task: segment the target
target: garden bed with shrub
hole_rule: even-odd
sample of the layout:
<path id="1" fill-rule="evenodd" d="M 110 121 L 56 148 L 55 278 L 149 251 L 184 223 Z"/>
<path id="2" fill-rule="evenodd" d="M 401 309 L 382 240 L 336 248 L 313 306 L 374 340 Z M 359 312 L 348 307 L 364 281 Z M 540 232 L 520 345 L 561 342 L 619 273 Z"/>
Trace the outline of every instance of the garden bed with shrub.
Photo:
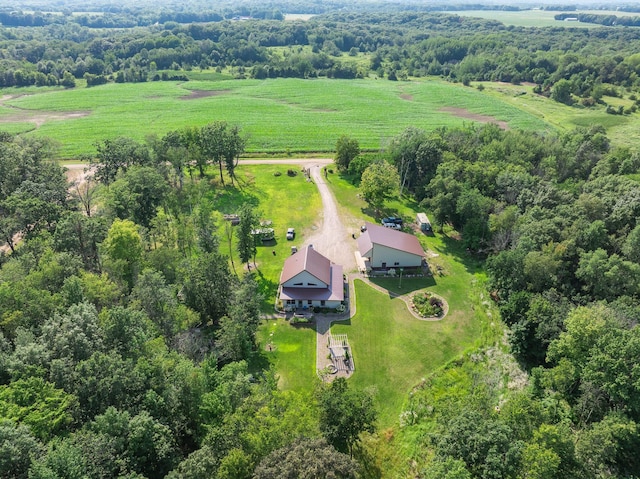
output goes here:
<path id="1" fill-rule="evenodd" d="M 444 316 L 445 310 L 445 302 L 443 299 L 431 292 L 421 292 L 413 295 L 412 300 L 412 307 L 416 313 L 425 318 L 439 318 Z"/>

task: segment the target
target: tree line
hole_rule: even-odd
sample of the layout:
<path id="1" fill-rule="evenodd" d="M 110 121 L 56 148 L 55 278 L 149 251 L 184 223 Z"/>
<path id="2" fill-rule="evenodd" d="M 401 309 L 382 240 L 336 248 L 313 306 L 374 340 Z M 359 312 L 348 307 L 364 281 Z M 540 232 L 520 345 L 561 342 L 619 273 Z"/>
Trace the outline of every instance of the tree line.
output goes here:
<path id="1" fill-rule="evenodd" d="M 558 82 L 575 97 L 599 101 L 608 88 L 637 88 L 640 67 L 634 45 L 639 40 L 640 32 L 633 28 L 580 29 L 508 27 L 496 21 L 417 11 L 381 12 L 351 11 L 318 15 L 307 21 L 260 20 L 181 23 L 170 20 L 141 27 L 118 29 L 94 29 L 74 23 L 28 28 L 3 27 L 0 31 L 1 65 L 0 86 L 59 85 L 72 87 L 77 79 L 86 78 L 90 86 L 110 81 L 123 82 L 158 81 L 188 78 L 188 71 L 195 68 L 229 70 L 238 78 L 312 77 L 321 76 L 341 78 L 376 76 L 393 80 L 434 75 L 461 82 L 479 81 L 534 82 L 539 93 L 550 95 Z M 367 62 L 358 61 L 358 56 L 367 56 Z M 289 47 L 275 52 L 272 47 Z"/>

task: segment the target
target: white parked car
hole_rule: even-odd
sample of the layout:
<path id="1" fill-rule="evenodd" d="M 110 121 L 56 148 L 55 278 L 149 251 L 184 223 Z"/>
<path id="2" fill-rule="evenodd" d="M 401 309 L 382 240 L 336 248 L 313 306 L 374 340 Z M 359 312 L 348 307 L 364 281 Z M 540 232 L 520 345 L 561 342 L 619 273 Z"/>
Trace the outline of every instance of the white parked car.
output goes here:
<path id="1" fill-rule="evenodd" d="M 383 223 L 382 225 L 385 227 L 393 229 L 400 230 L 402 229 L 402 226 L 400 224 L 390 223 Z"/>
<path id="2" fill-rule="evenodd" d="M 289 240 L 293 240 L 295 237 L 295 229 L 293 228 L 288 228 L 286 235 L 286 239 Z"/>

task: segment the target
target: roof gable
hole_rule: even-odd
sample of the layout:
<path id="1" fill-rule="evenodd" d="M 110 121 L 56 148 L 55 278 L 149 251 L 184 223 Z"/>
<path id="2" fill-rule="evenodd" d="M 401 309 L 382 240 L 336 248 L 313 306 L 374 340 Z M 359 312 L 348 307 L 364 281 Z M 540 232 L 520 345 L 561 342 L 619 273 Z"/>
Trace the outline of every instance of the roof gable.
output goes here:
<path id="1" fill-rule="evenodd" d="M 418 239 L 413 235 L 389 228 L 371 223 L 366 223 L 366 230 L 362 236 L 367 235 L 367 239 L 363 240 L 363 244 L 370 243 L 384 246 L 409 253 L 420 256 L 424 256 L 424 250 Z"/>
<path id="2" fill-rule="evenodd" d="M 328 286 L 331 281 L 331 261 L 316 251 L 310 245 L 306 248 L 302 249 L 296 253 L 290 256 L 285 260 L 280 280 L 281 284 L 288 281 L 304 271 L 307 272 Z"/>

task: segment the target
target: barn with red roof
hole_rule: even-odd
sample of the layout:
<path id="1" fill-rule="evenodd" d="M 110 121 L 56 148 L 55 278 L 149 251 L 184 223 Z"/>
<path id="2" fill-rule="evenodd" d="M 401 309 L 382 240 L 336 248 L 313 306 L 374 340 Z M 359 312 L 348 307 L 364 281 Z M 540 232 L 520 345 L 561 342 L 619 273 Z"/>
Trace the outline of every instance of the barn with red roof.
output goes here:
<path id="1" fill-rule="evenodd" d="M 366 230 L 356 239 L 360 256 L 364 259 L 367 269 L 376 269 L 421 267 L 425 256 L 425 251 L 417 238 L 413 235 L 382 226 L 370 223 L 365 223 Z"/>

